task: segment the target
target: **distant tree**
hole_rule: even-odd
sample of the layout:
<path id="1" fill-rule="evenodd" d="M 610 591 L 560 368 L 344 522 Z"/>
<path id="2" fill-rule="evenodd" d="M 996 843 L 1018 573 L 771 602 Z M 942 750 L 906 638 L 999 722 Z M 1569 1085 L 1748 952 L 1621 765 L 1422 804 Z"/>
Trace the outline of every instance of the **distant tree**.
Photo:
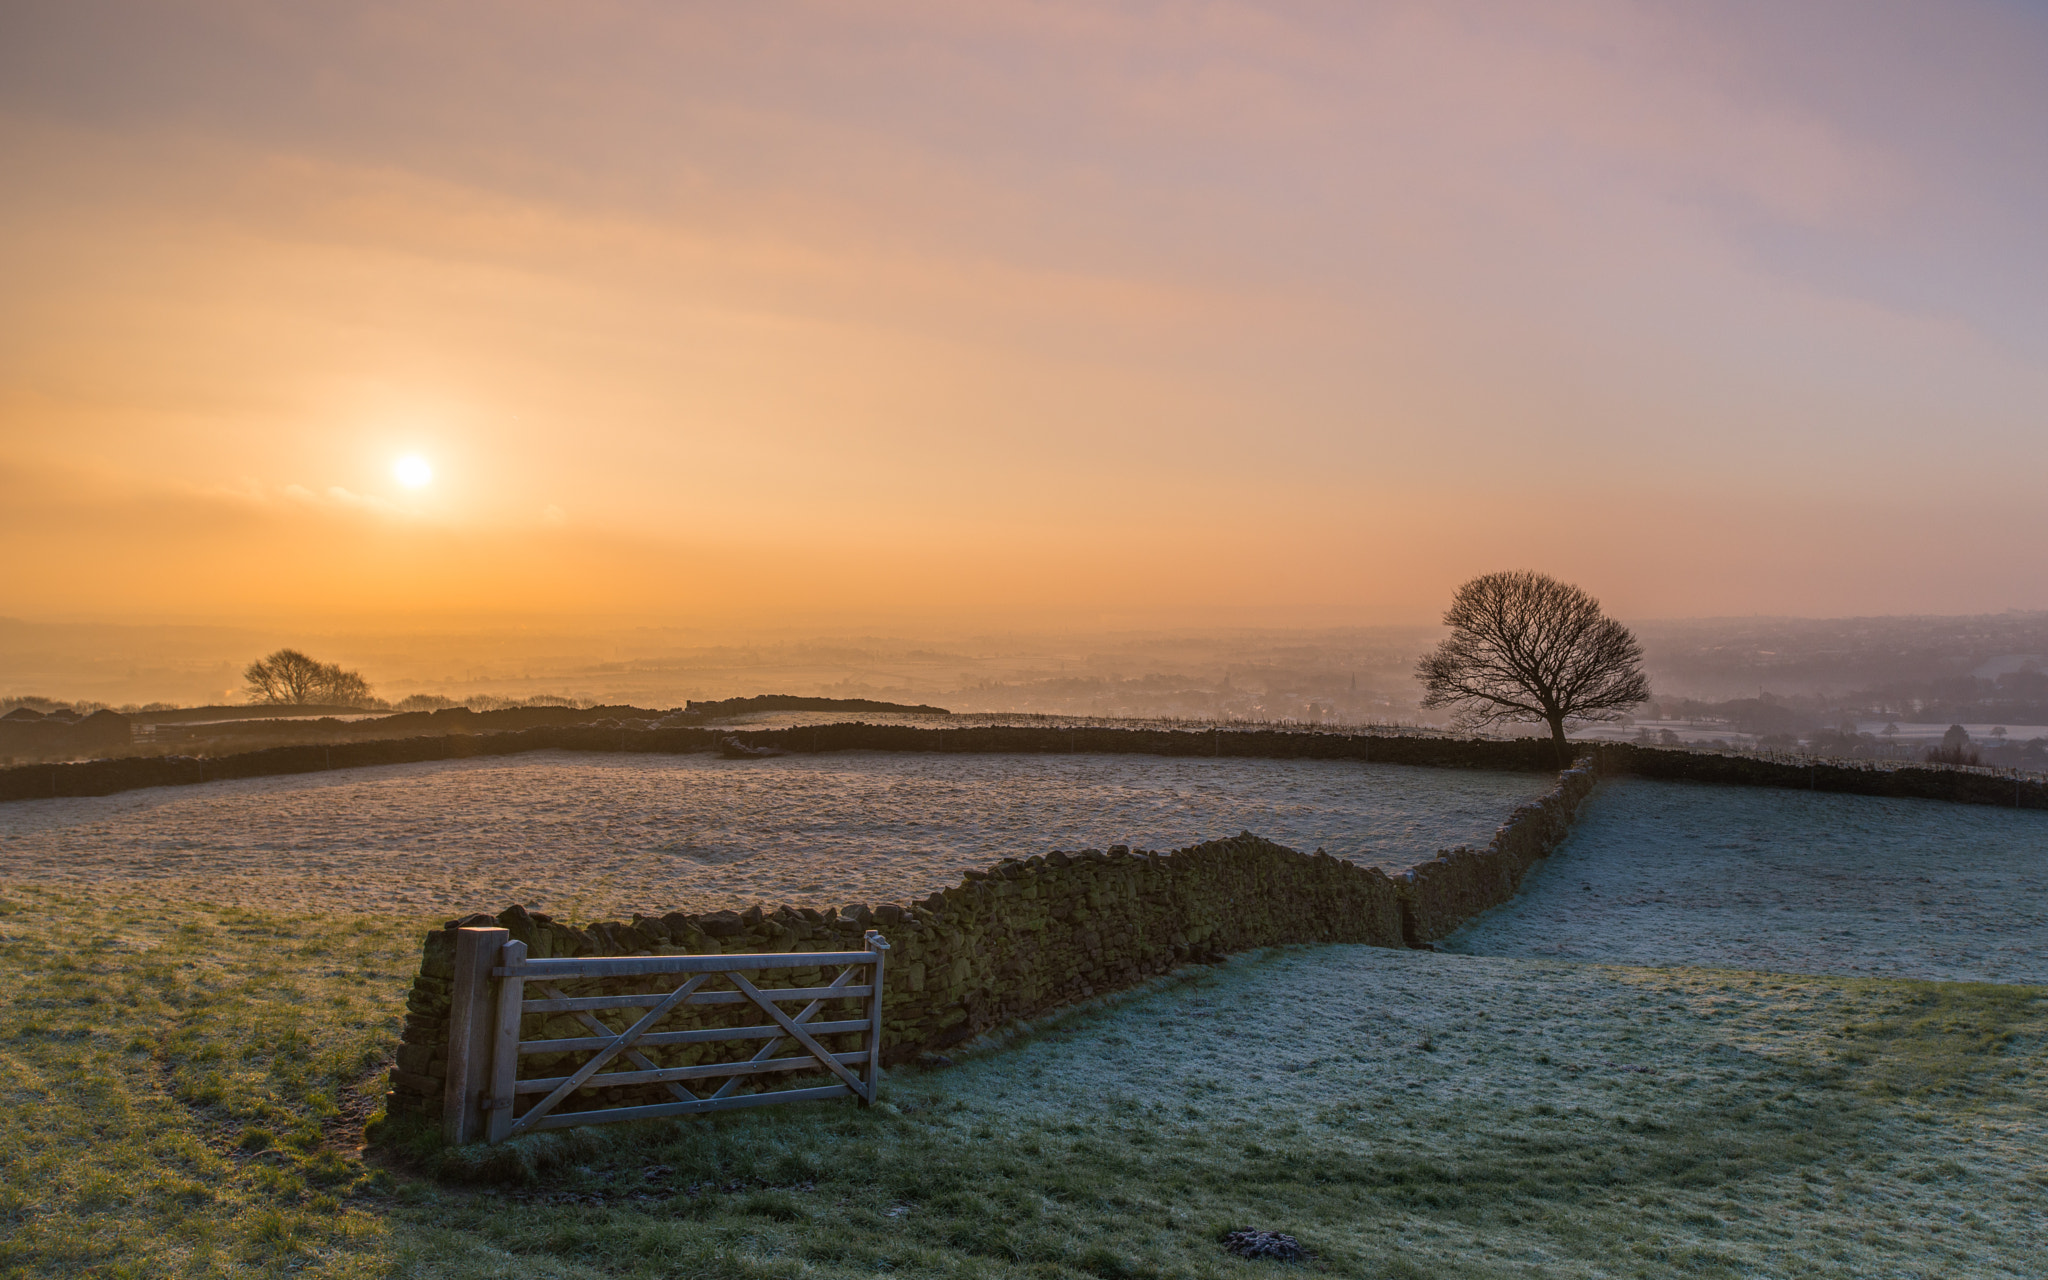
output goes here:
<path id="1" fill-rule="evenodd" d="M 441 695 L 421 694 L 413 694 L 395 704 L 393 709 L 400 712 L 431 712 L 453 707 L 458 705 L 454 700 Z"/>
<path id="2" fill-rule="evenodd" d="M 323 699 L 328 705 L 358 707 L 370 704 L 373 700 L 369 686 L 360 673 L 341 669 L 337 666 L 331 665 L 327 667 L 328 679 Z"/>
<path id="3" fill-rule="evenodd" d="M 1927 750 L 1923 758 L 1930 763 L 1973 766 L 1981 764 L 1982 757 L 1966 729 L 1961 724 L 1952 724 L 1944 734 L 1941 745 Z"/>
<path id="4" fill-rule="evenodd" d="M 1561 768 L 1570 762 L 1565 726 L 1571 721 L 1612 721 L 1650 696 L 1639 643 L 1626 627 L 1602 614 L 1598 601 L 1577 587 L 1534 572 L 1502 572 L 1475 578 L 1459 588 L 1443 620 L 1452 633 L 1419 663 L 1418 676 L 1425 686 L 1422 707 L 1455 707 L 1454 724 L 1476 727 L 1508 721 L 1542 721 L 1549 725 Z"/>
<path id="5" fill-rule="evenodd" d="M 283 648 L 249 664 L 243 673 L 249 693 L 255 701 L 275 705 L 315 705 L 360 706 L 372 701 L 369 686 L 360 673 L 343 669 L 339 665 L 322 663 L 295 649 Z"/>

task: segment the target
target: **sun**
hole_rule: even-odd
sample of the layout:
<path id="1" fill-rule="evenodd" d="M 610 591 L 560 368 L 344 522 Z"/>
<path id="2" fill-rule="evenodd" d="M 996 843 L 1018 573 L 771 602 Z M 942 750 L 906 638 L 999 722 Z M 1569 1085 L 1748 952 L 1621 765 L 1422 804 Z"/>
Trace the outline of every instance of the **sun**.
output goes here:
<path id="1" fill-rule="evenodd" d="M 424 487 L 432 481 L 434 474 L 431 464 L 424 458 L 418 455 L 407 455 L 400 458 L 394 463 L 393 472 L 400 484 L 406 487 L 415 489 Z"/>

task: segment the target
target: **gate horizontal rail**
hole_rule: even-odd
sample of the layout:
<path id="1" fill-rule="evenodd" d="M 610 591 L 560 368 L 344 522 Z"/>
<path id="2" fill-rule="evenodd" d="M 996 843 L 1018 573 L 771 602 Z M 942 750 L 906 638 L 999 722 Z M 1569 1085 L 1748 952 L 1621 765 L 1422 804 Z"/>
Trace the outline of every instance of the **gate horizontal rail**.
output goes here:
<path id="1" fill-rule="evenodd" d="M 824 953 L 754 953 L 732 954 L 527 959 L 517 965 L 521 977 L 529 979 L 633 976 L 714 971 L 748 971 L 784 968 L 803 968 L 846 963 L 849 956 L 864 962 L 868 957 L 866 952 L 828 952 Z M 515 966 L 505 965 L 493 970 L 493 976 L 507 976 Z"/>
<path id="2" fill-rule="evenodd" d="M 626 1008 L 648 1008 L 659 1002 L 663 992 L 628 995 L 566 998 L 522 1001 L 522 1011 L 527 1013 Z M 780 1001 L 821 998 L 866 997 L 871 989 L 865 985 L 841 988 L 770 988 L 762 993 Z M 739 1004 L 749 1003 L 748 997 L 736 992 L 712 992 L 690 995 L 684 1003 L 692 1005 Z"/>
<path id="3" fill-rule="evenodd" d="M 445 1140 L 498 1142 L 526 1132 L 836 1097 L 852 1097 L 864 1105 L 874 1102 L 880 1078 L 881 994 L 888 942 L 871 929 L 862 951 L 834 952 L 529 959 L 506 929 L 469 927 L 457 932 L 443 1126 Z M 724 1042 L 765 1042 L 744 1060 L 664 1066 L 643 1051 Z M 769 1020 L 755 1025 L 654 1030 L 660 1023 L 691 1008 L 746 1005 Z M 665 1088 L 675 1100 L 564 1111 L 558 1108 L 580 1090 L 650 1086 Z M 656 990 L 598 995 L 569 995 L 556 983 L 631 978 L 656 979 Z M 742 1093 L 740 1087 L 774 1073 L 823 1071 L 836 1079 L 828 1085 Z M 570 1015 L 591 1035 L 523 1039 L 523 1017 Z M 544 1054 L 591 1055 L 569 1073 L 520 1078 L 520 1059 Z M 826 986 L 760 987 L 754 982 L 772 971 L 840 970 Z M 861 1017 L 813 1020 L 829 1003 L 862 1001 Z M 858 1050 L 828 1050 L 819 1036 L 864 1036 Z M 605 1010 L 630 1010 L 631 1025 L 617 1029 L 594 1015 Z M 693 1093 L 687 1083 L 721 1080 L 709 1094 Z M 797 1001 L 806 1007 L 793 1015 L 780 1006 Z M 790 1041 L 800 1054 L 775 1056 Z M 538 999 L 525 997 L 528 983 L 541 990 Z M 716 981 L 730 990 L 703 989 Z M 679 980 L 663 989 L 658 979 Z M 520 1102 L 539 1096 L 522 1111 Z"/>
<path id="4" fill-rule="evenodd" d="M 749 1027 L 649 1033 L 641 1037 L 637 1043 L 642 1046 L 655 1047 L 712 1042 L 721 1040 L 772 1039 L 782 1037 L 781 1029 L 772 1025 Z M 521 1040 L 519 1052 L 523 1055 L 602 1049 L 616 1037 L 608 1035 L 548 1040 Z M 864 1031 L 869 1024 L 865 1018 L 850 1020 L 806 1024 L 814 1036 Z"/>
<path id="5" fill-rule="evenodd" d="M 607 1086 L 652 1083 L 809 1069 L 816 1069 L 818 1061 L 807 1055 L 756 1061 L 709 1064 L 628 1072 L 605 1073 L 601 1078 Z M 549 1093 L 574 1077 L 522 1078 L 515 1083 L 515 1094 Z M 866 1059 L 865 1049 L 831 1055 L 844 1065 L 859 1065 Z"/>

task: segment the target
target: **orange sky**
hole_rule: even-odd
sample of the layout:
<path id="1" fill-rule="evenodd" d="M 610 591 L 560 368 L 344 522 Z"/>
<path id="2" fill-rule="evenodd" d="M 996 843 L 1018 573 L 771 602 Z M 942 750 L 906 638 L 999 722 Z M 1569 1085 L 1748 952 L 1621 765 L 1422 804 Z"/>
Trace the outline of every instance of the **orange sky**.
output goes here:
<path id="1" fill-rule="evenodd" d="M 0 20 L 0 613 L 29 617 L 419 619 L 520 612 L 763 623 L 1330 624 L 1427 620 L 1470 573 L 1531 566 L 1580 581 L 1625 616 L 1964 612 L 2048 606 L 2048 76 L 2048 19 L 2020 5 L 1564 5 L 636 4 L 121 4 L 20 0 Z M 432 460 L 435 483 L 408 493 L 391 469 L 408 452 Z"/>

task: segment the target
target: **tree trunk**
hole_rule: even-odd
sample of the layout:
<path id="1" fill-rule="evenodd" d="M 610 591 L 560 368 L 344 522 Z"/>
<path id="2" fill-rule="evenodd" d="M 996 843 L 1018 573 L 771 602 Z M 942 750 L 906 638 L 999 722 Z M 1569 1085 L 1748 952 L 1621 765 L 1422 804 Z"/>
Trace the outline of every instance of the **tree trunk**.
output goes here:
<path id="1" fill-rule="evenodd" d="M 1553 742 L 1560 771 L 1569 768 L 1571 762 L 1569 746 L 1566 735 L 1563 716 L 1559 714 L 1548 717 L 1552 733 Z"/>

